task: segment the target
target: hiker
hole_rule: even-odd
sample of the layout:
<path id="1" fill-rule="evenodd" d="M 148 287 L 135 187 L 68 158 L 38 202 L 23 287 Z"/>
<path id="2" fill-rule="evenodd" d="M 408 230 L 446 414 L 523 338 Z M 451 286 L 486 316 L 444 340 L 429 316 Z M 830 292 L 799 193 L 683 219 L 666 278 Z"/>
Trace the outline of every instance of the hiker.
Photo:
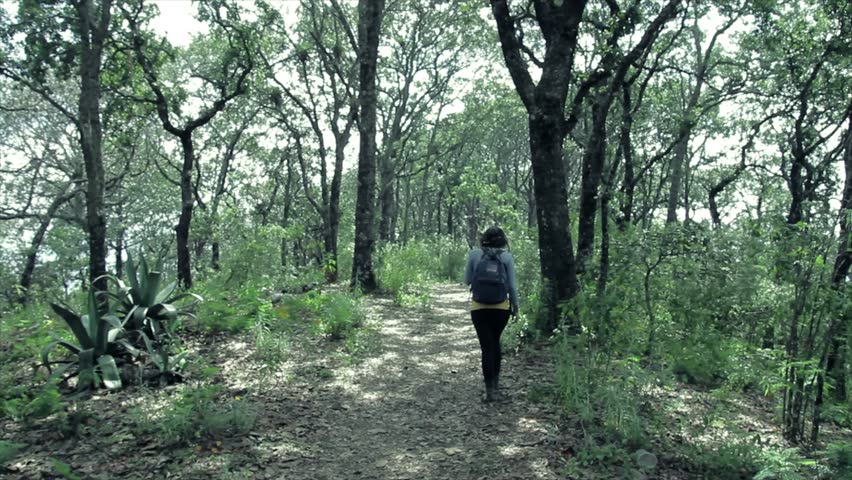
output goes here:
<path id="1" fill-rule="evenodd" d="M 465 284 L 470 285 L 472 294 L 471 317 L 480 344 L 482 356 L 481 360 L 486 393 L 483 401 L 491 403 L 497 400 L 498 395 L 501 354 L 500 337 L 511 316 L 517 317 L 519 304 L 513 257 L 506 249 L 508 245 L 507 237 L 501 228 L 492 225 L 481 235 L 480 242 L 481 248 L 473 248 L 468 255 L 464 278 Z"/>

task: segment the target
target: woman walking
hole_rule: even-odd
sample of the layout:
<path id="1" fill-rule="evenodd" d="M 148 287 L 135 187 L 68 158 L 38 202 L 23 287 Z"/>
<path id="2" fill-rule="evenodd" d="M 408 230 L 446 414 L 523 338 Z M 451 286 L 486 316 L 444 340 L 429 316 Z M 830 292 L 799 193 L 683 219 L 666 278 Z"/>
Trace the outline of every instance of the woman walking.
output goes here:
<path id="1" fill-rule="evenodd" d="M 519 304 L 513 256 L 507 251 L 508 241 L 504 231 L 499 227 L 491 226 L 480 237 L 480 248 L 473 248 L 468 256 L 464 278 L 464 283 L 471 286 L 472 297 L 471 308 L 471 317 L 480 344 L 482 356 L 482 369 L 485 385 L 485 402 L 495 402 L 498 398 L 499 380 L 501 361 L 500 337 L 511 315 L 517 317 Z"/>

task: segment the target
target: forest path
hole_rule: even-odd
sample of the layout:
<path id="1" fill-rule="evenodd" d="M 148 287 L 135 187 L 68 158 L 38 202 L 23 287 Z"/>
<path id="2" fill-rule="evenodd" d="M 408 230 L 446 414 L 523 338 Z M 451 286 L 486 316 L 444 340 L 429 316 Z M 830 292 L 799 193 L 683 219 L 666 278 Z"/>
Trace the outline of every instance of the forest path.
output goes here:
<path id="1" fill-rule="evenodd" d="M 335 368 L 334 379 L 311 387 L 311 391 L 302 393 L 294 409 L 282 404 L 266 419 L 280 425 L 276 438 L 264 438 L 265 446 L 278 454 L 270 457 L 259 477 L 297 479 L 548 479 L 559 478 L 552 441 L 556 431 L 556 419 L 549 408 L 529 402 L 528 389 L 551 378 L 553 367 L 529 354 L 504 356 L 502 382 L 503 400 L 493 405 L 481 403 L 482 385 L 478 342 L 469 319 L 467 287 L 459 285 L 435 285 L 430 308 L 412 309 L 395 306 L 389 298 L 368 299 L 370 321 L 378 324 L 381 353 L 356 365 Z"/>

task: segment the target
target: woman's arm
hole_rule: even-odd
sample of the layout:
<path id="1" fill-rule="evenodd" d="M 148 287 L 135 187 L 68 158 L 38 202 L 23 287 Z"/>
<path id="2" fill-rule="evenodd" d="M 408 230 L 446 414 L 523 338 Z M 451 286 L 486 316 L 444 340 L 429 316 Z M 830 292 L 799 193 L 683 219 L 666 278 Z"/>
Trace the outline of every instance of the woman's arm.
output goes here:
<path id="1" fill-rule="evenodd" d="M 470 285 L 472 281 L 475 265 L 476 249 L 472 249 L 468 255 L 464 276 L 464 284 Z"/>

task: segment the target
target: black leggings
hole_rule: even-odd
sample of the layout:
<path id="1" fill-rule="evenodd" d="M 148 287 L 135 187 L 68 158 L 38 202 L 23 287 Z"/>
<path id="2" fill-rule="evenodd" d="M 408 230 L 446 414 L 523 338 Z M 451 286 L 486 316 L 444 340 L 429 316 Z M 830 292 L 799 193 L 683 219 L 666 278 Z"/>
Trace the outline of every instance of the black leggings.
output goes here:
<path id="1" fill-rule="evenodd" d="M 482 369 L 485 382 L 489 384 L 494 379 L 500 375 L 501 353 L 500 337 L 509 320 L 510 314 L 510 310 L 496 309 L 471 310 L 471 316 L 481 348 L 482 354 Z"/>

